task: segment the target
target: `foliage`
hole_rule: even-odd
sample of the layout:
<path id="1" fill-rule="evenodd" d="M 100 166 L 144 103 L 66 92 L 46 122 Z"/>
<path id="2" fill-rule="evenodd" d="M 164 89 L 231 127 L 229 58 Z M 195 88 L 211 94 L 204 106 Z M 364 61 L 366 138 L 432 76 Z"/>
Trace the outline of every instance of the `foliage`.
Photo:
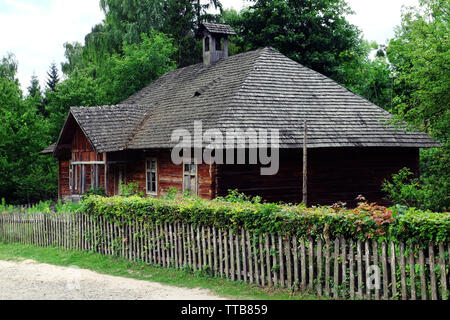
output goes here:
<path id="1" fill-rule="evenodd" d="M 359 207 L 353 210 L 345 209 L 335 210 L 329 207 L 314 207 L 307 210 L 302 206 L 267 204 L 266 203 L 234 202 L 224 201 L 220 199 L 211 201 L 192 198 L 160 199 L 133 197 L 117 197 L 107 198 L 92 196 L 83 201 L 80 210 L 87 214 L 94 216 L 102 216 L 119 223 L 136 220 L 143 221 L 150 224 L 158 222 L 183 222 L 225 229 L 238 229 L 245 228 L 250 231 L 259 234 L 269 233 L 274 234 L 294 235 L 298 237 L 317 236 L 331 239 L 338 236 L 357 239 L 364 239 L 371 238 L 375 239 L 424 243 L 431 241 L 446 242 L 450 234 L 450 213 L 433 213 L 411 209 L 402 214 L 387 208 L 364 202 L 360 203 Z"/>
<path id="2" fill-rule="evenodd" d="M 133 183 L 123 184 L 121 181 L 119 184 L 119 190 L 120 195 L 124 197 L 128 197 L 137 196 L 142 197 L 144 196 L 143 192 L 140 192 L 139 189 L 139 184 L 134 182 Z"/>
<path id="3" fill-rule="evenodd" d="M 60 81 L 60 80 L 57 67 L 55 63 L 53 63 L 50 65 L 50 69 L 47 73 L 48 78 L 46 82 L 47 88 L 52 91 L 55 91 L 56 86 Z"/>
<path id="4" fill-rule="evenodd" d="M 412 126 L 428 133 L 442 143 L 442 147 L 421 151 L 421 180 L 405 184 L 402 192 L 409 192 L 405 201 L 414 203 L 417 207 L 435 210 L 449 210 L 450 152 L 449 126 L 450 120 L 450 46 L 449 42 L 450 26 L 449 16 L 450 8 L 450 2 L 443 0 L 421 0 L 418 7 L 408 7 L 403 13 L 401 26 L 397 28 L 395 36 L 389 43 L 387 54 L 393 70 L 394 87 L 392 112 L 396 115 L 396 121 L 405 120 Z M 396 194 L 397 202 L 401 202 L 401 194 Z"/>
<path id="5" fill-rule="evenodd" d="M 34 73 L 31 79 L 30 86 L 26 89 L 28 90 L 28 94 L 27 99 L 30 100 L 31 104 L 34 104 L 40 114 L 44 116 L 46 115 L 44 104 L 44 99 L 42 95 L 41 89 L 38 78 Z"/>
<path id="6" fill-rule="evenodd" d="M 47 91 L 46 96 L 48 103 L 46 111 L 50 114 L 49 118 L 51 126 L 51 134 L 53 138 L 53 142 L 55 142 L 67 116 L 67 114 L 71 106 L 90 106 L 103 105 L 102 102 L 106 100 L 103 90 L 93 78 L 89 74 L 87 70 L 80 70 L 76 69 L 68 79 L 60 83 L 56 86 L 55 91 Z"/>
<path id="7" fill-rule="evenodd" d="M 114 54 L 105 62 L 105 66 L 101 70 L 102 74 L 98 78 L 99 85 L 105 92 L 106 99 L 108 104 L 115 104 L 127 98 L 131 95 L 149 84 L 170 70 L 177 66 L 170 58 L 175 51 L 172 40 L 163 34 L 152 31 L 149 36 L 142 34 L 142 42 L 138 44 L 124 44 L 123 55 Z"/>
<path id="8" fill-rule="evenodd" d="M 386 56 L 386 48 L 375 43 L 369 43 L 366 41 L 361 41 L 361 54 L 350 60 L 344 62 L 335 68 L 337 76 L 342 85 L 365 98 L 375 104 L 389 111 L 392 107 L 393 81 L 390 66 Z M 369 57 L 374 50 L 378 50 L 374 58 Z"/>
<path id="9" fill-rule="evenodd" d="M 106 194 L 105 190 L 101 187 L 95 187 L 90 189 L 81 197 L 84 198 L 94 195 L 105 196 L 106 196 Z"/>
<path id="10" fill-rule="evenodd" d="M 58 199 L 57 203 L 50 200 L 45 201 L 41 201 L 31 206 L 27 207 L 23 207 L 19 210 L 17 206 L 7 204 L 3 197 L 0 206 L 0 213 L 14 213 L 18 211 L 22 213 L 65 213 L 70 212 L 74 213 L 82 206 L 79 204 L 71 202 L 66 202 L 64 203 Z"/>
<path id="11" fill-rule="evenodd" d="M 426 210 L 427 209 L 435 211 L 447 211 L 450 206 L 450 184 L 449 180 L 437 180 L 423 177 L 419 180 L 418 178 L 412 178 L 413 174 L 408 168 L 404 168 L 392 176 L 392 181 L 385 181 L 382 187 L 383 191 L 388 192 L 388 197 L 393 203 Z"/>
<path id="12" fill-rule="evenodd" d="M 0 196 L 5 198 L 10 203 L 28 203 L 45 198 L 50 199 L 57 193 L 56 175 L 57 169 L 55 160 L 39 155 L 39 152 L 52 142 L 48 122 L 39 112 L 38 107 L 39 97 L 28 96 L 25 100 L 16 77 L 17 69 L 17 63 L 12 54 L 0 60 L 0 183 Z"/>
<path id="13" fill-rule="evenodd" d="M 167 191 L 167 193 L 165 197 L 165 199 L 173 200 L 177 197 L 178 193 L 178 189 L 174 188 L 175 187 L 170 187 Z"/>
<path id="14" fill-rule="evenodd" d="M 220 197 L 217 198 L 218 201 L 221 201 L 235 203 L 253 203 L 258 204 L 256 203 L 261 203 L 262 200 L 263 199 L 259 196 L 252 197 L 239 192 L 238 190 L 229 190 L 228 195 L 222 198 Z"/>
<path id="15" fill-rule="evenodd" d="M 61 63 L 61 69 L 64 74 L 68 76 L 77 69 L 83 69 L 83 45 L 78 42 L 66 42 L 64 44 L 65 54 L 66 61 Z"/>
<path id="16" fill-rule="evenodd" d="M 82 53 L 83 65 L 93 64 L 101 67 L 111 54 L 123 54 L 123 44 L 139 44 L 143 33 L 148 35 L 152 29 L 164 33 L 173 38 L 176 49 L 170 57 L 182 67 L 201 61 L 201 51 L 195 39 L 195 34 L 200 21 L 213 19 L 214 15 L 207 13 L 208 8 L 222 8 L 219 0 L 202 1 L 198 0 L 168 0 L 164 1 L 152 0 L 101 0 L 100 5 L 105 15 L 105 19 L 102 23 L 95 25 L 86 37 L 86 44 L 83 48 Z M 74 46 L 68 46 L 66 52 L 72 59 L 68 60 L 78 61 L 78 50 L 74 51 Z M 72 70 L 71 66 L 66 64 L 64 70 Z"/>
<path id="17" fill-rule="evenodd" d="M 401 26 L 397 28 L 395 37 L 390 41 L 388 49 L 388 57 L 393 66 L 395 90 L 394 111 L 401 120 L 405 120 L 419 128 L 428 132 L 445 143 L 449 136 L 450 111 L 449 107 L 450 99 L 450 45 L 449 41 L 450 29 L 449 13 L 450 9 L 450 2 L 443 0 L 421 0 L 418 7 L 407 8 L 403 14 Z"/>
<path id="18" fill-rule="evenodd" d="M 344 0 L 258 0 L 249 9 L 243 10 L 239 16 L 227 13 L 225 21 L 233 26 L 239 36 L 232 40 L 240 47 L 240 52 L 267 46 L 272 46 L 290 58 L 325 75 L 330 76 L 339 81 L 339 73 L 336 72 L 336 68 L 356 59 L 362 54 L 360 31 L 344 17 L 352 12 Z"/>

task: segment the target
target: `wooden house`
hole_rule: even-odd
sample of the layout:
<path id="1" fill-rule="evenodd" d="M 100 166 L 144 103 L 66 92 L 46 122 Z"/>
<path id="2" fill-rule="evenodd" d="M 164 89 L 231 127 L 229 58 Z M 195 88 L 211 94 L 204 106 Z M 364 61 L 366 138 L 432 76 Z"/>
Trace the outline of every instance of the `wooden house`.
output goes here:
<path id="1" fill-rule="evenodd" d="M 103 187 L 108 195 L 118 195 L 120 183 L 136 182 L 142 192 L 150 196 L 162 196 L 171 186 L 181 191 L 188 190 L 206 199 L 226 195 L 231 188 L 250 195 L 259 195 L 268 201 L 301 202 L 302 188 L 304 121 L 308 124 L 307 148 L 308 152 L 308 204 L 331 204 L 337 201 L 351 202 L 361 193 L 370 201 L 382 201 L 383 195 L 380 188 L 382 181 L 405 166 L 419 174 L 419 149 L 440 145 L 424 133 L 401 131 L 385 123 L 392 117 L 388 112 L 348 90 L 329 78 L 297 63 L 272 48 L 264 48 L 228 57 L 228 36 L 235 32 L 227 25 L 205 23 L 201 29 L 204 62 L 171 71 L 118 105 L 93 107 L 72 107 L 56 144 L 48 148 L 44 153 L 52 153 L 59 161 L 59 198 L 67 200 L 75 199 L 93 187 Z M 260 164 L 211 164 L 188 161 L 183 164 L 174 164 L 170 157 L 172 148 L 171 135 L 176 128 L 193 129 L 195 120 L 203 122 L 203 129 L 260 128 L 280 130 L 280 162 L 278 174 L 263 177 L 260 173 Z"/>

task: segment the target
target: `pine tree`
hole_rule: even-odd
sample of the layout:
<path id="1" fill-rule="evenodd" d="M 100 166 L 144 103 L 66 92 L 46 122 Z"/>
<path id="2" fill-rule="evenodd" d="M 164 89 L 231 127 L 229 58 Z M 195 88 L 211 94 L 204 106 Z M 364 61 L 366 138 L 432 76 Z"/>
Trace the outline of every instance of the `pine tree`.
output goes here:
<path id="1" fill-rule="evenodd" d="M 30 86 L 27 88 L 28 92 L 28 95 L 27 100 L 30 100 L 40 114 L 45 116 L 45 111 L 44 100 L 42 95 L 38 77 L 34 74 L 33 74 L 31 78 Z"/>
<path id="2" fill-rule="evenodd" d="M 46 83 L 49 90 L 54 91 L 56 86 L 59 82 L 60 81 L 57 67 L 55 63 L 53 63 L 50 65 L 50 69 L 48 73 L 47 71 L 48 79 Z"/>
<path id="3" fill-rule="evenodd" d="M 27 88 L 28 92 L 28 96 L 33 97 L 37 96 L 41 96 L 41 90 L 38 78 L 34 73 L 31 78 L 30 86 Z"/>

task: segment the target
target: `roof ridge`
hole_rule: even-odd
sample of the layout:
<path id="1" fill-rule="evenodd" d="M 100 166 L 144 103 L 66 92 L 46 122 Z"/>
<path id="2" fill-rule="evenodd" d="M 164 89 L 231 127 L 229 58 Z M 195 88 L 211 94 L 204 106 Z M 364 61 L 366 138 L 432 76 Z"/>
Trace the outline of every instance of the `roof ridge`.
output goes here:
<path id="1" fill-rule="evenodd" d="M 150 116 L 151 115 L 151 111 L 153 108 L 153 106 L 147 106 L 147 111 L 143 114 L 142 118 L 137 124 L 133 130 L 131 130 L 131 133 L 124 145 L 122 149 L 123 150 L 127 149 L 128 147 L 134 139 L 144 125 L 147 120 Z"/>

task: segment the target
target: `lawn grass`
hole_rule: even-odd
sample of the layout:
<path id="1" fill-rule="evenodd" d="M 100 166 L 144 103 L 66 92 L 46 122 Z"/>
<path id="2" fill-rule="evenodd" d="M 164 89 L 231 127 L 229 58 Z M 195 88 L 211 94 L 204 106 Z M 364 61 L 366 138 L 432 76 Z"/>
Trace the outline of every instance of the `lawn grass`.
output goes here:
<path id="1" fill-rule="evenodd" d="M 152 281 L 174 286 L 192 288 L 202 288 L 207 289 L 216 294 L 229 299 L 255 300 L 317 300 L 315 295 L 298 292 L 292 292 L 286 289 L 276 288 L 263 288 L 253 285 L 221 278 L 208 276 L 198 272 L 168 268 L 150 265 L 140 262 L 131 262 L 119 257 L 104 256 L 97 253 L 62 249 L 53 247 L 40 247 L 17 244 L 10 244 L 0 243 L 0 260 L 13 261 L 19 261 L 25 259 L 31 259 L 41 263 L 46 263 L 61 266 L 76 266 L 83 269 L 88 269 L 103 274 Z"/>

